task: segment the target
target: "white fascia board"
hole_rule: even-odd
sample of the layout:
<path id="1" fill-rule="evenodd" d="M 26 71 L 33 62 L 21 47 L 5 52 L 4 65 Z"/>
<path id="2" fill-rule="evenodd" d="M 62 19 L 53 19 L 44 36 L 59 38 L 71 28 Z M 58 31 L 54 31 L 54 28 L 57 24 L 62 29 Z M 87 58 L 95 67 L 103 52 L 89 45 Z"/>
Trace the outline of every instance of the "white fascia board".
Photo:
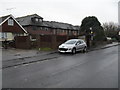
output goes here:
<path id="1" fill-rule="evenodd" d="M 9 17 L 4 20 L 4 21 L 0 23 L 0 27 L 3 23 L 5 23 L 11 16 L 14 20 L 21 28 L 26 34 L 28 33 L 18 22 L 14 17 L 15 16 L 11 15 Z"/>
<path id="2" fill-rule="evenodd" d="M 3 21 L 0 23 L 0 26 L 8 20 L 11 16 L 8 17 Z"/>
<path id="3" fill-rule="evenodd" d="M 13 16 L 12 14 L 11 16 L 15 21 L 22 29 L 25 33 L 28 33 L 18 22 Z"/>

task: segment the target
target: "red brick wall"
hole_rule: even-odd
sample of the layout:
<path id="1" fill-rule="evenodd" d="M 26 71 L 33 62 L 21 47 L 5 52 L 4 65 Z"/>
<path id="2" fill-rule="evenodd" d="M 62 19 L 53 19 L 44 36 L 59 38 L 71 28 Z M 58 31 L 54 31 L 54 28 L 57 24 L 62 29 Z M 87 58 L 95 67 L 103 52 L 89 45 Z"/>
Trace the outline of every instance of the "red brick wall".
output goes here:
<path id="1" fill-rule="evenodd" d="M 18 24 L 14 21 L 14 26 L 9 26 L 8 23 L 8 19 L 6 22 L 2 24 L 2 32 L 7 32 L 20 33 L 24 33 L 24 32 Z M 0 31 L 1 33 L 1 29 Z"/>

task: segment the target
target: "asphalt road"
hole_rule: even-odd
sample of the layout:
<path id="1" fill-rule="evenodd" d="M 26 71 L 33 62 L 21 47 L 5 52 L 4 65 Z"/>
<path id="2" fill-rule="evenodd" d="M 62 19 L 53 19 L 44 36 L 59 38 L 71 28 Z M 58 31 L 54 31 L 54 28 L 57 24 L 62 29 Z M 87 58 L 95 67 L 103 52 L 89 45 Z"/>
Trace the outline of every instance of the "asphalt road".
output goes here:
<path id="1" fill-rule="evenodd" d="M 76 55 L 66 54 L 52 54 L 52 56 L 56 56 L 59 58 L 56 58 L 49 60 L 34 62 L 29 64 L 25 64 L 17 66 L 6 68 L 2 70 L 2 84 L 3 88 L 118 88 L 118 51 L 119 53 L 118 46 L 117 46 L 109 48 L 99 50 L 86 53 L 77 53 Z"/>

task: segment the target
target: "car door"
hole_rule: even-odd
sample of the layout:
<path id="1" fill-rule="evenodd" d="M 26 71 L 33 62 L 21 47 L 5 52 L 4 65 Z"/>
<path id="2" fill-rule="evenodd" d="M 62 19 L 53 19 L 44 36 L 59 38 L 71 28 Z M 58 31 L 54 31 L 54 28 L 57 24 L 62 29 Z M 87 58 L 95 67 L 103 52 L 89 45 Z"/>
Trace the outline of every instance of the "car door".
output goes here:
<path id="1" fill-rule="evenodd" d="M 81 50 L 82 46 L 81 48 L 81 41 L 78 41 L 76 44 L 76 49 L 77 51 Z"/>
<path id="2" fill-rule="evenodd" d="M 81 44 L 80 45 L 82 50 L 83 50 L 85 46 L 84 41 L 81 40 Z"/>

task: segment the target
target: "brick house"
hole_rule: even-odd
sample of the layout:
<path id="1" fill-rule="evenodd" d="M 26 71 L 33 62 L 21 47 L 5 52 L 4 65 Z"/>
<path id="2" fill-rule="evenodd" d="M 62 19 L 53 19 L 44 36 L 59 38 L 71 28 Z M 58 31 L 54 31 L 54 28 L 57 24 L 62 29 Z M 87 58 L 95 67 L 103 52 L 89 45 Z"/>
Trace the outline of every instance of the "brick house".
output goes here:
<path id="1" fill-rule="evenodd" d="M 15 19 L 26 29 L 30 36 L 31 34 L 33 39 L 34 39 L 34 35 L 73 35 L 77 36 L 79 33 L 79 26 L 74 26 L 70 24 L 58 22 L 52 21 L 44 21 L 42 17 L 36 14 L 32 14 L 32 15 L 25 16 L 17 18 Z"/>
<path id="2" fill-rule="evenodd" d="M 6 16 L 0 17 L 0 41 L 5 41 L 5 40 L 9 41 L 14 40 L 14 37 L 17 36 L 23 36 L 27 35 L 27 32 L 18 22 L 12 15 L 8 15 Z"/>

